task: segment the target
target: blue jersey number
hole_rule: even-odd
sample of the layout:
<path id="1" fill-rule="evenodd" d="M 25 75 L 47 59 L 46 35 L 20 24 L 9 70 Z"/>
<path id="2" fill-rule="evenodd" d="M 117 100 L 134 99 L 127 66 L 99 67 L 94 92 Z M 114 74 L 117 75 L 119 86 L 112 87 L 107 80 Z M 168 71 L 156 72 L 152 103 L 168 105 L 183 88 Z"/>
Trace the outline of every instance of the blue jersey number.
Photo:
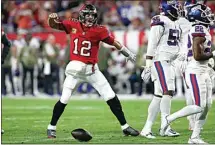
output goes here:
<path id="1" fill-rule="evenodd" d="M 174 46 L 178 45 L 179 37 L 179 30 L 175 29 L 169 29 L 169 35 L 167 43 L 169 46 Z"/>

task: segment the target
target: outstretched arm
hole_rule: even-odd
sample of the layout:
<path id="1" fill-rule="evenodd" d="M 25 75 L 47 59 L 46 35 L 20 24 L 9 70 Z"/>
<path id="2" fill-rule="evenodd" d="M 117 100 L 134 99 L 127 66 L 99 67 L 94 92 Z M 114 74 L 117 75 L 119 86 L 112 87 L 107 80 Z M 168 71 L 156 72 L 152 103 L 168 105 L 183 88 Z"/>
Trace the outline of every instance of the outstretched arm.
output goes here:
<path id="1" fill-rule="evenodd" d="M 109 36 L 109 37 L 102 41 L 104 42 L 111 45 L 115 46 L 116 49 L 120 51 L 123 55 L 133 62 L 137 61 L 136 60 L 136 55 L 132 52 L 126 47 L 116 40 L 111 36 Z"/>

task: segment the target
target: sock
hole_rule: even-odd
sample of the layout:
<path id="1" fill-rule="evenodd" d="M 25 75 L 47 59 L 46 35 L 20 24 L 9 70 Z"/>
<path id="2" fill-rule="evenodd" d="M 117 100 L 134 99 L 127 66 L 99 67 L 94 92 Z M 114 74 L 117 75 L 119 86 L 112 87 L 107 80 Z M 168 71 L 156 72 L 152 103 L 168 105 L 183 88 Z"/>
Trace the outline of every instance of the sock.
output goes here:
<path id="1" fill-rule="evenodd" d="M 200 136 L 201 129 L 202 129 L 204 124 L 205 124 L 207 116 L 208 110 L 209 110 L 208 106 L 206 106 L 203 111 L 204 112 L 202 112 L 198 114 L 196 114 L 195 126 L 194 127 L 193 132 L 191 136 L 191 138 L 195 138 Z"/>
<path id="2" fill-rule="evenodd" d="M 176 82 L 177 92 L 178 95 L 180 95 L 184 94 L 182 92 L 182 79 L 183 78 L 180 77 L 176 78 Z M 180 97 L 182 96 L 178 96 Z"/>
<path id="3" fill-rule="evenodd" d="M 52 119 L 51 120 L 50 125 L 55 126 L 56 126 L 57 122 L 62 114 L 65 108 L 65 106 L 68 104 L 64 104 L 59 101 L 55 104 L 53 111 Z"/>
<path id="4" fill-rule="evenodd" d="M 126 120 L 124 114 L 122 110 L 122 107 L 120 102 L 117 96 L 115 96 L 115 97 L 107 101 L 107 103 L 109 106 L 112 112 L 116 117 L 120 123 L 121 127 L 122 126 L 126 124 Z"/>
<path id="5" fill-rule="evenodd" d="M 160 111 L 160 107 L 161 97 L 158 97 L 154 96 L 148 108 L 148 115 L 147 120 L 142 130 L 142 132 L 148 133 L 151 132 L 151 129 L 154 122 L 156 118 L 159 111 Z"/>
<path id="6" fill-rule="evenodd" d="M 122 131 L 123 130 L 129 127 L 129 126 L 126 122 L 126 124 L 121 126 Z"/>
<path id="7" fill-rule="evenodd" d="M 176 112 L 168 116 L 167 119 L 169 122 L 169 123 L 179 118 L 194 114 L 199 113 L 203 111 L 202 108 L 196 105 L 190 105 L 188 106 L 187 106 Z"/>
<path id="8" fill-rule="evenodd" d="M 205 123 L 207 121 L 205 120 L 199 120 L 195 121 L 195 124 L 192 135 L 191 134 L 191 138 L 195 138 L 200 136 L 201 129 Z"/>
<path id="9" fill-rule="evenodd" d="M 170 114 L 171 102 L 171 96 L 169 95 L 163 95 L 162 99 L 161 100 L 160 106 L 161 114 L 161 128 L 163 128 L 163 120 L 164 120 L 166 116 Z"/>
<path id="10" fill-rule="evenodd" d="M 50 124 L 48 125 L 48 129 L 52 130 L 56 130 L 56 126 L 54 126 Z"/>
<path id="11" fill-rule="evenodd" d="M 194 105 L 194 103 L 190 93 L 190 91 L 187 87 L 185 90 L 186 94 L 185 92 L 186 102 L 187 106 L 192 105 Z M 196 114 L 187 116 L 187 120 L 188 119 L 190 124 L 194 124 L 194 121 L 195 115 Z"/>

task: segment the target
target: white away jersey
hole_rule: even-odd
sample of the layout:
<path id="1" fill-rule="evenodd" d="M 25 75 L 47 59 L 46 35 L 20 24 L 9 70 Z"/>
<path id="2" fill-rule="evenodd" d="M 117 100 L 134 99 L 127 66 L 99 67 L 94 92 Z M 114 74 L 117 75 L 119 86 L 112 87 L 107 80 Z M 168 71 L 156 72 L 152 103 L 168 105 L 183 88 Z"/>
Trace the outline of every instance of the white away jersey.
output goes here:
<path id="1" fill-rule="evenodd" d="M 202 50 L 206 53 L 211 52 L 211 36 L 209 32 L 209 29 L 202 25 L 195 25 L 191 28 L 188 38 L 188 47 L 191 48 L 192 48 L 193 40 L 194 37 L 198 37 L 198 36 L 203 37 L 207 38 L 206 39 L 203 45 L 203 49 L 205 50 Z M 194 73 L 198 72 L 201 73 L 205 73 L 207 71 L 208 65 L 208 61 L 210 60 L 200 61 L 196 61 L 193 56 L 193 52 L 188 55 L 192 56 L 191 59 L 190 64 L 189 62 L 188 68 L 190 73 Z"/>
<path id="2" fill-rule="evenodd" d="M 180 45 L 180 52 L 183 53 L 187 54 L 189 51 L 187 44 L 188 46 L 188 35 L 192 26 L 192 23 L 187 20 L 186 18 L 182 17 L 180 17 L 177 21 L 180 26 L 180 27 L 182 30 L 182 34 L 181 39 L 182 37 Z"/>
<path id="3" fill-rule="evenodd" d="M 179 43 L 181 36 L 182 31 L 178 23 L 175 21 L 170 20 L 167 16 L 161 15 L 156 15 L 158 16 L 154 16 L 151 21 L 151 25 L 152 27 L 157 26 L 162 26 L 163 31 L 161 32 L 162 34 L 158 36 L 155 36 L 155 33 L 154 35 L 154 39 L 150 41 L 153 41 L 157 39 L 158 39 L 157 37 L 159 37 L 159 40 L 157 43 L 156 47 L 157 52 L 156 50 L 155 60 L 174 60 L 177 56 L 180 50 Z M 148 49 L 151 49 L 150 46 L 148 46 Z M 149 45 L 151 45 L 152 42 L 148 44 Z M 152 35 L 153 35 L 153 34 L 149 34 Z"/>

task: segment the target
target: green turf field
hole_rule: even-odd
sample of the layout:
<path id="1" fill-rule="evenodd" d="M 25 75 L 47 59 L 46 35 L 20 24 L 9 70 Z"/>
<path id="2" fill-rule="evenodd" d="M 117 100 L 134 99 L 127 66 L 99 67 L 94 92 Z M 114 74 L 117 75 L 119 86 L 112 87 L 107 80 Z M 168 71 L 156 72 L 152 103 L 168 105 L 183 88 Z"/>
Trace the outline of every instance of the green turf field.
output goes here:
<path id="1" fill-rule="evenodd" d="M 110 111 L 106 103 L 101 100 L 71 100 L 57 125 L 57 139 L 47 139 L 46 133 L 46 129 L 51 117 L 52 109 L 56 101 L 57 100 L 33 99 L 12 99 L 2 98 L 2 126 L 5 132 L 2 136 L 2 143 L 17 143 L 38 144 L 42 143 L 53 144 L 57 143 L 61 144 L 80 143 L 73 139 L 70 133 L 74 128 L 85 128 L 93 135 L 93 139 L 88 143 L 127 143 L 131 144 L 136 143 L 187 143 L 189 137 L 191 133 L 188 129 L 188 121 L 184 118 L 177 120 L 172 124 L 172 128 L 173 128 L 182 134 L 178 138 L 161 137 L 157 136 L 153 141 L 139 136 L 137 137 L 124 137 L 117 121 Z M 123 108 L 129 124 L 135 128 L 141 131 L 147 116 L 147 109 L 150 101 L 139 100 L 133 101 L 122 101 Z M 206 124 L 202 133 L 202 138 L 209 143 L 215 143 L 215 107 L 213 106 L 209 114 Z M 173 101 L 172 106 L 172 112 L 177 110 L 184 106 L 184 101 Z M 153 132 L 158 135 L 158 131 L 160 124 L 160 116 L 154 125 Z"/>

